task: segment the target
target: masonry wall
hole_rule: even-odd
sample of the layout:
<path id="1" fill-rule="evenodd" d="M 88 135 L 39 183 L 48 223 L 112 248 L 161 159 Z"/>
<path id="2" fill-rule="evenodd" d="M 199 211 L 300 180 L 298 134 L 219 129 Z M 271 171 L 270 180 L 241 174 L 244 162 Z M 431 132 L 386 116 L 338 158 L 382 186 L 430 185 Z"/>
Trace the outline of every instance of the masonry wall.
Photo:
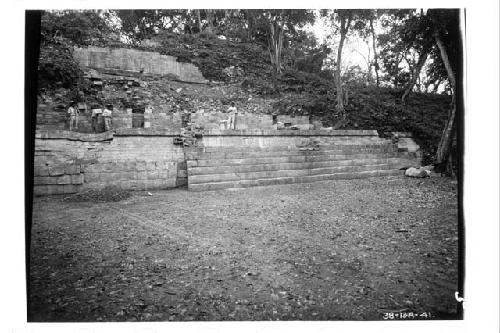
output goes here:
<path id="1" fill-rule="evenodd" d="M 164 112 L 156 110 L 144 113 L 144 128 L 149 128 L 168 131 L 180 131 L 182 124 L 182 112 Z M 60 130 L 69 129 L 69 123 L 64 109 L 56 111 L 40 105 L 37 114 L 37 129 L 41 130 L 48 129 L 56 129 Z M 269 114 L 258 114 L 243 112 L 237 114 L 236 125 L 236 130 L 247 130 L 262 129 L 266 130 L 275 129 L 277 125 L 273 125 L 273 117 Z M 217 130 L 221 129 L 221 121 L 229 119 L 229 114 L 225 112 L 193 112 L 190 117 L 193 125 L 201 127 L 206 130 Z M 113 130 L 132 128 L 132 120 L 134 116 L 131 109 L 126 109 L 116 108 L 113 110 L 112 123 Z M 85 133 L 91 133 L 91 111 L 89 108 L 86 112 L 82 112 L 78 117 L 78 132 Z M 286 115 L 277 115 L 277 121 L 283 123 L 289 123 L 292 125 L 305 125 L 309 124 L 309 116 L 298 116 L 294 117 Z M 98 132 L 104 131 L 104 122 L 102 117 L 98 117 Z"/>
<path id="2" fill-rule="evenodd" d="M 221 131 L 213 130 L 205 133 L 200 143 L 200 146 L 207 147 L 257 147 L 261 148 L 278 147 L 287 147 L 294 148 L 300 145 L 314 141 L 320 144 L 330 145 L 361 145 L 388 144 L 391 140 L 380 138 L 375 130 L 337 130 L 333 131 L 323 130 L 309 130 L 305 131 L 299 130 L 252 130 L 230 131 Z"/>
<path id="3" fill-rule="evenodd" d="M 258 129 L 269 130 L 274 128 L 272 115 L 268 114 L 257 114 L 253 113 L 239 112 L 236 117 L 236 130 Z M 207 130 L 217 130 L 221 129 L 220 125 L 222 121 L 229 118 L 229 114 L 222 112 L 206 112 L 202 113 L 193 113 L 191 116 L 191 120 L 194 124 L 202 127 Z M 302 125 L 309 124 L 309 116 L 299 116 L 293 117 L 286 115 L 277 115 L 277 122 L 288 123 L 295 125 Z"/>
<path id="4" fill-rule="evenodd" d="M 92 188 L 97 189 L 112 185 L 129 190 L 142 190 L 170 188 L 187 184 L 186 164 L 184 160 L 183 148 L 173 145 L 173 135 L 166 134 L 158 135 L 147 135 L 130 132 L 125 135 L 117 134 L 113 136 L 109 133 L 93 134 L 86 134 L 64 131 L 38 132 L 36 135 L 35 144 L 34 195 L 73 193 Z"/>
<path id="5" fill-rule="evenodd" d="M 132 49 L 118 48 L 104 48 L 91 46 L 84 48 L 75 48 L 73 55 L 76 61 L 82 66 L 100 70 L 108 70 L 113 71 L 117 70 L 154 75 L 168 75 L 173 76 L 182 81 L 198 83 L 205 83 L 206 81 L 197 67 L 192 64 L 177 62 L 176 57 L 164 55 L 155 52 L 141 51 Z"/>
<path id="6" fill-rule="evenodd" d="M 376 131 L 366 130 L 339 130 L 335 131 L 317 130 L 302 131 L 298 130 L 208 130 L 203 132 L 203 137 L 199 139 L 197 147 L 186 148 L 173 144 L 174 139 L 180 132 L 151 128 L 147 129 L 127 129 L 97 134 L 88 134 L 59 130 L 37 131 L 35 141 L 34 195 L 38 195 L 74 193 L 88 189 L 97 189 L 112 185 L 129 190 L 167 189 L 187 184 L 187 174 L 186 157 L 200 149 L 240 149 L 247 147 L 274 148 L 278 149 L 295 148 L 313 143 L 341 145 L 370 145 L 379 144 L 384 145 L 392 143 L 389 139 L 379 138 Z M 421 157 L 418 147 L 410 136 L 405 136 L 404 143 L 397 147 L 410 153 L 408 160 L 409 165 L 420 166 Z"/>

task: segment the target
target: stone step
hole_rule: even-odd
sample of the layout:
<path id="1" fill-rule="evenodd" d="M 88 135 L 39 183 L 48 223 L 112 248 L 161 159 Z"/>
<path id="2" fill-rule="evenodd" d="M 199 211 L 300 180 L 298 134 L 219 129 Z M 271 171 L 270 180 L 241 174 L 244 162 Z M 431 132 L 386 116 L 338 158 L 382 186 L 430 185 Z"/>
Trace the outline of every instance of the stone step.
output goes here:
<path id="1" fill-rule="evenodd" d="M 189 168 L 188 172 L 189 176 L 215 174 L 236 173 L 253 172 L 266 171 L 287 170 L 310 169 L 343 166 L 350 166 L 371 165 L 382 164 L 401 165 L 405 164 L 405 160 L 398 157 L 393 157 L 389 158 L 352 159 L 340 160 L 333 160 L 317 162 L 280 163 L 274 164 L 256 164 L 240 165 L 218 166 L 194 167 Z"/>
<path id="2" fill-rule="evenodd" d="M 382 158 L 401 157 L 406 157 L 404 153 L 388 152 L 382 153 L 350 154 L 335 154 L 293 155 L 289 156 L 267 157 L 242 158 L 232 159 L 213 159 L 187 160 L 188 168 L 197 167 L 219 166 L 230 165 L 242 165 L 265 164 L 294 163 L 317 162 L 339 160 L 364 159 Z"/>
<path id="3" fill-rule="evenodd" d="M 192 148 L 191 151 L 194 152 L 242 152 L 240 151 L 249 152 L 281 151 L 292 149 L 298 149 L 297 145 L 288 145 L 282 146 L 277 145 L 275 146 L 264 147 L 248 146 L 250 147 L 242 146 L 235 147 L 233 146 L 203 147 L 199 148 Z M 368 144 L 319 144 L 320 149 L 328 150 L 329 149 L 338 149 L 361 148 L 375 148 L 393 146 L 390 142 L 385 141 L 376 144 L 372 143 Z"/>
<path id="4" fill-rule="evenodd" d="M 254 151 L 252 150 L 248 151 L 244 150 L 240 151 L 218 152 L 186 152 L 186 159 L 195 159 L 199 160 L 208 159 L 230 159 L 243 158 L 260 157 L 283 156 L 321 155 L 332 154 L 345 154 L 368 153 L 391 152 L 397 151 L 397 148 L 393 146 L 381 146 L 379 147 L 358 147 L 338 148 L 314 150 L 301 150 L 297 148 L 283 148 L 277 151 L 271 150 Z"/>
<path id="5" fill-rule="evenodd" d="M 322 168 L 308 169 L 286 170 L 260 171 L 237 173 L 233 172 L 221 174 L 212 174 L 192 175 L 188 176 L 188 184 L 213 183 L 243 180 L 250 180 L 274 178 L 301 177 L 316 175 L 323 175 L 341 173 L 354 173 L 366 171 L 381 170 L 394 169 L 395 167 L 389 164 L 378 164 L 374 165 L 348 166 L 341 166 Z"/>
<path id="6" fill-rule="evenodd" d="M 284 151 L 292 149 L 293 150 L 297 150 L 300 148 L 304 148 L 306 149 L 311 147 L 301 147 L 294 144 L 288 145 L 279 145 L 266 147 L 250 146 L 239 146 L 235 147 L 233 146 L 227 147 L 223 146 L 211 147 L 212 146 L 204 147 L 194 147 L 189 149 L 190 152 L 197 153 L 237 152 L 269 152 Z M 394 145 L 387 143 L 382 143 L 378 144 L 319 144 L 319 150 L 342 149 L 372 148 L 375 149 L 383 147 L 390 147 Z"/>
<path id="7" fill-rule="evenodd" d="M 403 171 L 396 169 L 388 169 L 386 170 L 374 170 L 358 172 L 353 172 L 329 174 L 313 175 L 307 176 L 289 177 L 258 179 L 218 182 L 194 184 L 188 184 L 188 189 L 193 191 L 216 190 L 230 188 L 243 188 L 255 186 L 277 185 L 299 183 L 304 183 L 329 180 L 350 179 L 374 177 L 402 175 Z"/>

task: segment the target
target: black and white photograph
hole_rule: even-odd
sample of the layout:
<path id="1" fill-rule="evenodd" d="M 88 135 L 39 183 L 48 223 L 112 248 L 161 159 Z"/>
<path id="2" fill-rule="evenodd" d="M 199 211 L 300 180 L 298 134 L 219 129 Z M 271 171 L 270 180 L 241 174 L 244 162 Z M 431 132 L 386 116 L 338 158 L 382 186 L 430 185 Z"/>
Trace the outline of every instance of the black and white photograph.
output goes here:
<path id="1" fill-rule="evenodd" d="M 25 9 L 24 71 L 25 273 L 26 323 L 155 323 L 185 325 L 192 323 L 323 323 L 362 322 L 389 323 L 444 322 L 461 324 L 467 314 L 466 228 L 480 221 L 465 219 L 467 133 L 467 75 L 467 8 L 376 7 L 376 2 L 365 8 L 283 8 L 220 9 L 216 8 L 142 9 L 138 2 L 135 9 Z"/>

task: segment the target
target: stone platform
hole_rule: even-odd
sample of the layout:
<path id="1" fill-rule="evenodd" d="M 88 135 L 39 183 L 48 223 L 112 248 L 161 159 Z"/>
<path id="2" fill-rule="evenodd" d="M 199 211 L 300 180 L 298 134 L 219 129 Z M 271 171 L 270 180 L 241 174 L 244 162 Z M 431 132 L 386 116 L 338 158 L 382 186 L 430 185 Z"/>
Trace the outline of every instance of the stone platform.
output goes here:
<path id="1" fill-rule="evenodd" d="M 338 130 L 334 131 L 318 130 L 305 131 L 289 130 L 253 130 L 249 131 L 213 131 L 203 136 L 203 147 L 186 150 L 188 181 L 188 189 L 196 191 L 280 184 L 302 183 L 326 180 L 358 178 L 404 174 L 399 168 L 420 164 L 419 153 L 411 152 L 405 147 L 399 147 L 390 140 L 378 137 L 377 131 L 367 130 Z"/>
<path id="2" fill-rule="evenodd" d="M 297 130 L 207 130 L 202 132 L 194 147 L 185 147 L 173 144 L 181 132 L 167 130 L 136 128 L 96 134 L 71 132 L 63 130 L 37 131 L 35 137 L 35 147 L 34 194 L 39 195 L 76 193 L 88 189 L 97 189 L 112 185 L 129 190 L 165 189 L 188 184 L 188 189 L 195 191 L 267 185 L 309 182 L 333 179 L 356 178 L 402 174 L 401 167 L 419 166 L 421 158 L 417 146 L 408 134 L 399 145 L 378 136 L 375 130 L 339 130 L 335 131 L 319 130 L 302 131 Z"/>

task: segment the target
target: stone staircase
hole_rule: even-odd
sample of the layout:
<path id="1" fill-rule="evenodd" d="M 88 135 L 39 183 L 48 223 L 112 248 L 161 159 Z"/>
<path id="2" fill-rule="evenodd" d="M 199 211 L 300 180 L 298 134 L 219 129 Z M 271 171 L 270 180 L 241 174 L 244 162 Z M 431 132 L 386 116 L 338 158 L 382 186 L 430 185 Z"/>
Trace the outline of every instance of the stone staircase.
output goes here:
<path id="1" fill-rule="evenodd" d="M 303 148 L 295 146 L 273 146 L 265 148 L 253 147 L 208 147 L 193 149 L 186 154 L 189 190 L 198 191 L 280 184 L 302 183 L 327 180 L 359 178 L 381 176 L 402 175 L 401 167 L 412 165 L 412 156 L 407 152 L 398 151 L 398 146 L 386 141 L 382 143 L 370 144 L 322 144 L 313 148 L 309 147 Z"/>

